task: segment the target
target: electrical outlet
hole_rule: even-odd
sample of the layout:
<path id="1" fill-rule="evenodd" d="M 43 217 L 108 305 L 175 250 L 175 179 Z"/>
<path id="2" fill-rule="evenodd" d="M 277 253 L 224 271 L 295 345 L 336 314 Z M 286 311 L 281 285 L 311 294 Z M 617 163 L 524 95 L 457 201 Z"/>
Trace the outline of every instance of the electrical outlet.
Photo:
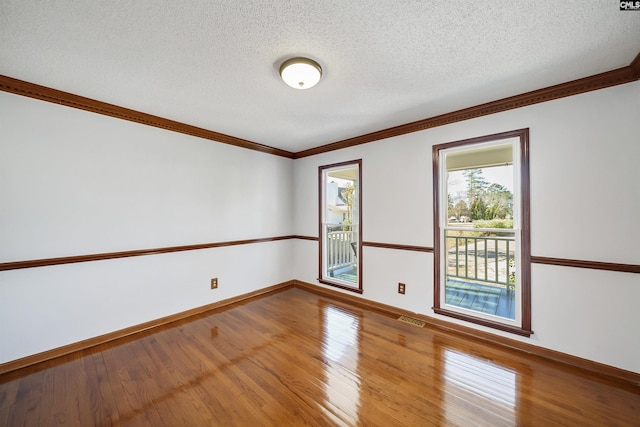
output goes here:
<path id="1" fill-rule="evenodd" d="M 398 283 L 398 293 L 401 294 L 405 294 L 406 285 L 403 283 Z"/>
<path id="2" fill-rule="evenodd" d="M 212 278 L 211 281 L 211 289 L 217 289 L 218 287 L 218 278 Z"/>

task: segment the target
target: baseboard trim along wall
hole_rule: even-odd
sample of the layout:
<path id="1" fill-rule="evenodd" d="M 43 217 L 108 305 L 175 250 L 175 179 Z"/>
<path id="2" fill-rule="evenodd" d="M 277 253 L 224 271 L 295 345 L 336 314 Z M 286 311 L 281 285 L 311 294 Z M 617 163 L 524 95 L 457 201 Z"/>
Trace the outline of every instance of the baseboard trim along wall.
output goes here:
<path id="1" fill-rule="evenodd" d="M 599 376 L 624 382 L 640 387 L 640 374 L 553 350 L 515 340 L 446 321 L 370 300 L 297 280 L 293 280 L 294 286 L 335 300 L 342 301 L 396 317 L 405 316 L 423 321 L 428 325 L 441 330 L 463 336 L 466 339 L 474 339 L 515 350 L 573 367 Z"/>
<path id="2" fill-rule="evenodd" d="M 210 311 L 219 308 L 260 296 L 286 288 L 293 286 L 294 281 L 288 281 L 234 297 L 209 304 L 133 326 L 106 334 L 91 338 L 85 340 L 7 362 L 0 365 L 0 375 L 13 371 L 28 367 L 36 364 L 49 361 L 59 357 L 84 350 L 106 343 L 130 336 Z"/>
<path id="3" fill-rule="evenodd" d="M 8 362 L 0 364 L 0 375 L 52 360 L 59 357 L 84 350 L 119 339 L 124 338 L 216 309 L 292 287 L 296 287 L 337 301 L 341 301 L 396 317 L 405 316 L 423 321 L 429 326 L 470 339 L 474 339 L 515 350 L 573 367 L 592 374 L 616 380 L 636 386 L 640 386 L 640 374 L 567 354 L 504 337 L 406 310 L 305 282 L 297 280 L 292 280 L 182 312 L 64 346 Z"/>

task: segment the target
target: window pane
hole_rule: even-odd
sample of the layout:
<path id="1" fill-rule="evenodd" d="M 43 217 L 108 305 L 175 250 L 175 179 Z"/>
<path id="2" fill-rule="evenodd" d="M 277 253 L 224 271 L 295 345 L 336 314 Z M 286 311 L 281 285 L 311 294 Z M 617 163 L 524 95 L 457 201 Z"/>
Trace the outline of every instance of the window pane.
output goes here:
<path id="1" fill-rule="evenodd" d="M 446 249 L 446 264 L 445 303 L 452 306 L 515 320 L 516 258 L 515 236 L 513 232 L 506 232 L 502 233 L 455 230 L 446 229 L 445 233 Z"/>
<path id="2" fill-rule="evenodd" d="M 434 271 L 434 312 L 527 336 L 531 333 L 530 324 L 529 214 L 528 175 L 528 129 L 520 130 L 433 146 L 434 172 L 434 203 L 436 208 L 434 253 L 437 260 Z"/>
<path id="3" fill-rule="evenodd" d="M 515 320 L 516 305 L 515 296 L 516 244 L 514 231 L 502 232 L 498 230 L 513 230 L 513 145 L 505 143 L 488 145 L 445 153 L 447 168 L 446 172 L 447 216 L 444 232 L 444 240 L 446 273 L 444 280 L 444 303 L 449 306 L 507 319 Z"/>
<path id="4" fill-rule="evenodd" d="M 321 167 L 320 177 L 322 186 L 321 205 L 321 263 L 320 272 L 322 281 L 349 289 L 360 290 L 360 266 L 359 262 L 360 254 L 360 210 L 359 203 L 360 171 L 359 162 Z"/>
<path id="5" fill-rule="evenodd" d="M 447 171 L 447 188 L 448 208 L 447 217 L 449 223 L 472 223 L 487 228 L 513 228 L 513 222 L 514 214 L 513 205 L 514 199 L 513 164 L 499 166 Z"/>

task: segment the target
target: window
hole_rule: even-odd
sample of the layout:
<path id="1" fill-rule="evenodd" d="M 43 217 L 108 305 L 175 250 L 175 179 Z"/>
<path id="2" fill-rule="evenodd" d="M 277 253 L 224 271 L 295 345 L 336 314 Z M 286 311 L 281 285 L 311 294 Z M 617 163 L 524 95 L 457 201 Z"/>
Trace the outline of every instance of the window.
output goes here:
<path id="1" fill-rule="evenodd" d="M 347 162 L 319 167 L 319 179 L 320 185 L 319 200 L 320 271 L 319 278 L 320 282 L 356 292 L 362 293 L 361 278 L 361 184 L 361 160 Z"/>
<path id="2" fill-rule="evenodd" d="M 434 202 L 434 312 L 441 314 L 526 336 L 531 335 L 530 296 L 530 266 L 528 128 L 504 133 L 433 146 Z"/>

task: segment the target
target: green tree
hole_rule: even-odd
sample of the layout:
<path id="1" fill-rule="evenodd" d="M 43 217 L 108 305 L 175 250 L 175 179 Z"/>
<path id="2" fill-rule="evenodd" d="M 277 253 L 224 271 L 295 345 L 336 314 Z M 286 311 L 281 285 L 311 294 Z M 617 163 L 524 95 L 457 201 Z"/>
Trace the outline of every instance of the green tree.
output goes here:
<path id="1" fill-rule="evenodd" d="M 505 187 L 496 183 L 492 183 L 487 187 L 485 195 L 485 202 L 487 206 L 486 211 L 485 219 L 489 219 L 502 218 L 500 219 L 512 218 L 513 214 L 513 194 Z"/>
<path id="2" fill-rule="evenodd" d="M 347 207 L 347 219 L 343 221 L 344 226 L 342 230 L 347 231 L 351 230 L 352 219 L 353 211 L 353 204 L 354 192 L 355 188 L 351 182 L 350 182 L 342 189 L 341 196 L 344 201 Z"/>
<path id="3" fill-rule="evenodd" d="M 480 197 L 472 200 L 469 209 L 469 213 L 472 220 L 482 220 L 487 218 L 485 218 L 487 207 L 483 199 Z"/>
<path id="4" fill-rule="evenodd" d="M 447 194 L 447 199 L 448 203 L 447 210 L 447 217 L 455 216 L 454 209 L 453 199 L 451 195 L 452 194 Z"/>
<path id="5" fill-rule="evenodd" d="M 485 179 L 482 175 L 482 169 L 475 168 L 477 169 L 468 169 L 463 172 L 463 174 L 467 182 L 467 195 L 468 201 L 472 204 L 474 200 L 478 200 L 483 198 L 488 185 L 487 181 Z"/>
<path id="6" fill-rule="evenodd" d="M 463 200 L 459 200 L 454 206 L 452 210 L 452 215 L 449 216 L 455 216 L 459 221 L 463 216 L 465 217 L 469 217 L 469 209 L 466 202 Z"/>

